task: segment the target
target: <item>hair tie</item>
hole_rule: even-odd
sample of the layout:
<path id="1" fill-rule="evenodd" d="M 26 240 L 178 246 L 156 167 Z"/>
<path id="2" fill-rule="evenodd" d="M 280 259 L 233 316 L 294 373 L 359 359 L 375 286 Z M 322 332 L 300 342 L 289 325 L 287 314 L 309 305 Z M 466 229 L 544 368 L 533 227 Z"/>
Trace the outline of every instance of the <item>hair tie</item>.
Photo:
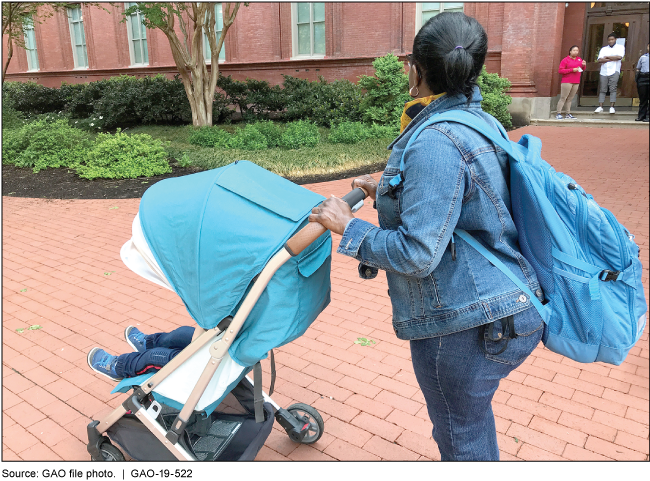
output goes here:
<path id="1" fill-rule="evenodd" d="M 456 46 L 455 49 L 464 49 L 464 47 L 459 45 L 460 46 Z"/>

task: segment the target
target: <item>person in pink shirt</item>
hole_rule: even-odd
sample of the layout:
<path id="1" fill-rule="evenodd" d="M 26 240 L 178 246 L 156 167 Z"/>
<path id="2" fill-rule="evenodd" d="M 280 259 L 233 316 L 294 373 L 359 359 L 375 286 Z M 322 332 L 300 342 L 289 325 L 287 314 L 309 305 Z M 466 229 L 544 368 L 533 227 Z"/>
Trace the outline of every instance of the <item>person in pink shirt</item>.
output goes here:
<path id="1" fill-rule="evenodd" d="M 570 114 L 571 102 L 578 89 L 582 72 L 586 66 L 586 61 L 579 57 L 579 47 L 575 45 L 570 48 L 569 55 L 562 60 L 559 67 L 558 72 L 562 74 L 560 98 L 558 102 L 556 119 L 562 119 L 562 108 L 566 106 L 566 114 L 565 118 L 570 119 L 576 119 Z"/>

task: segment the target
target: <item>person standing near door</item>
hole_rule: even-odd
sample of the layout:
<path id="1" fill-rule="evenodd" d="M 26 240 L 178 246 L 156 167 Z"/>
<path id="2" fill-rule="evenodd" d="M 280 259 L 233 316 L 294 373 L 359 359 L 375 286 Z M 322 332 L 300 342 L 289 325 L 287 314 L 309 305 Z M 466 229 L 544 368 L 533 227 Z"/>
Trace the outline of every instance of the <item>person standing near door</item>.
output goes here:
<path id="1" fill-rule="evenodd" d="M 562 119 L 562 108 L 566 106 L 566 113 L 565 118 L 570 119 L 576 118 L 570 114 L 571 107 L 571 103 L 578 89 L 582 72 L 586 66 L 586 61 L 579 57 L 579 47 L 575 45 L 570 48 L 569 55 L 562 60 L 559 66 L 558 72 L 562 75 L 560 99 L 557 106 L 557 114 L 556 119 Z"/>
<path id="2" fill-rule="evenodd" d="M 615 114 L 615 109 L 614 107 L 616 99 L 618 81 L 620 76 L 621 64 L 621 60 L 625 55 L 625 49 L 623 45 L 617 43 L 617 38 L 615 34 L 611 33 L 607 37 L 608 45 L 602 48 L 599 53 L 597 62 L 602 64 L 600 70 L 599 106 L 595 111 L 595 113 L 603 112 L 603 106 L 608 88 L 610 93 L 610 114 Z"/>
<path id="3" fill-rule="evenodd" d="M 649 65 L 649 60 L 650 42 L 647 46 L 646 53 L 640 57 L 636 66 L 636 80 L 640 103 L 639 104 L 639 109 L 637 118 L 634 120 L 649 122 L 648 103 L 648 98 L 650 82 Z"/>

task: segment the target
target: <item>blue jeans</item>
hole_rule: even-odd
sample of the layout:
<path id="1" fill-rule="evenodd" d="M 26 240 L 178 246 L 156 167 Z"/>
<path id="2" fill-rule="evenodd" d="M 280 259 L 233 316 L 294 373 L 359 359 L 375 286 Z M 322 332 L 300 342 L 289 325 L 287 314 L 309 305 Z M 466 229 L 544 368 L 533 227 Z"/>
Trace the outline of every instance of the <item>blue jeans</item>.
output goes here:
<path id="1" fill-rule="evenodd" d="M 539 343 L 543 332 L 543 321 L 534 307 L 514 315 L 515 330 L 519 337 L 510 340 L 505 351 L 500 354 L 490 354 L 499 352 L 506 341 L 479 340 L 480 326 L 448 335 L 410 341 L 412 360 L 416 377 L 426 400 L 429 416 L 434 426 L 433 437 L 438 445 L 442 460 L 500 460 L 491 401 L 500 381 L 523 362 Z"/>
<path id="2" fill-rule="evenodd" d="M 158 333 L 146 336 L 146 351 L 141 353 L 135 352 L 119 355 L 115 370 L 118 376 L 125 378 L 133 377 L 158 370 L 168 363 L 172 359 L 190 343 L 194 332 L 194 327 L 184 326 L 174 330 L 169 333 Z"/>

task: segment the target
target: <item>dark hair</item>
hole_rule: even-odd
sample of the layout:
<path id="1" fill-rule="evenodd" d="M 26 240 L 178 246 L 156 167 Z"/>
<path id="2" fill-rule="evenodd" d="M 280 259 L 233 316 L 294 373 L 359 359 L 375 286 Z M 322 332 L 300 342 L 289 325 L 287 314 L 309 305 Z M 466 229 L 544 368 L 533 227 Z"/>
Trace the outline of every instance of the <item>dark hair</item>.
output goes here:
<path id="1" fill-rule="evenodd" d="M 613 32 L 611 33 L 607 36 L 608 40 L 611 36 L 612 37 L 616 39 L 617 37 L 615 33 Z"/>
<path id="2" fill-rule="evenodd" d="M 429 19 L 415 37 L 413 47 L 413 58 L 418 67 L 423 70 L 422 74 L 429 88 L 436 94 L 445 92 L 449 95 L 464 94 L 467 98 L 469 103 L 476 85 L 476 80 L 482 69 L 487 52 L 487 36 L 484 29 L 477 20 L 460 12 L 443 12 Z"/>
<path id="3" fill-rule="evenodd" d="M 579 46 L 578 45 L 575 45 L 571 46 L 569 50 L 569 55 L 570 53 L 574 48 L 578 48 L 579 50 Z"/>

